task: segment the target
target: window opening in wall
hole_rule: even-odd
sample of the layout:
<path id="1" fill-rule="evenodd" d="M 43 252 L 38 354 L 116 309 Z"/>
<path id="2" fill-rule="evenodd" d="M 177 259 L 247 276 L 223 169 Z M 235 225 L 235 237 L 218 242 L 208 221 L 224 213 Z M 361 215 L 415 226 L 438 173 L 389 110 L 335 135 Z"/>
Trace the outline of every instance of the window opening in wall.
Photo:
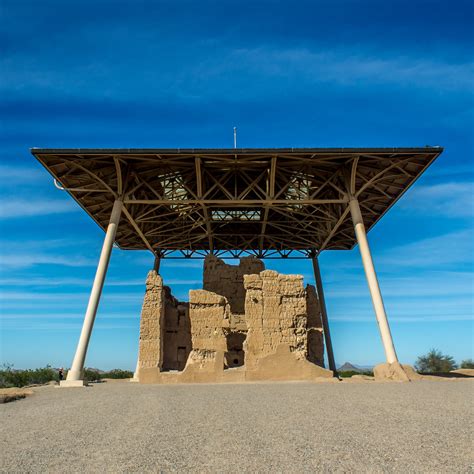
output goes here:
<path id="1" fill-rule="evenodd" d="M 243 366 L 245 359 L 245 353 L 243 349 L 243 345 L 246 338 L 246 333 L 238 331 L 234 332 L 229 332 L 226 334 L 227 346 L 227 351 L 225 354 L 225 369 Z"/>

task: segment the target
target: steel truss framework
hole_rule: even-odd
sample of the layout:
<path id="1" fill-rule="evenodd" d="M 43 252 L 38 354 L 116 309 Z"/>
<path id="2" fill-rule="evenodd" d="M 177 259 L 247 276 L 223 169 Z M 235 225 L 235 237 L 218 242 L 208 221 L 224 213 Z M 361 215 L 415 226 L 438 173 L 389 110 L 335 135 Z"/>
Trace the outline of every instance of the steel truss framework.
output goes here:
<path id="1" fill-rule="evenodd" d="M 229 257 L 255 256 L 261 258 L 307 258 L 327 249 L 336 250 L 352 249 L 356 242 L 353 225 L 350 218 L 349 200 L 354 197 L 358 199 L 366 228 L 370 229 L 413 183 L 442 151 L 439 147 L 419 148 L 285 149 L 32 149 L 32 153 L 47 169 L 55 179 L 86 211 L 102 229 L 106 230 L 114 201 L 120 199 L 123 203 L 123 215 L 116 236 L 116 244 L 123 249 L 148 249 L 161 258 L 177 258 L 203 257 L 208 253 Z"/>

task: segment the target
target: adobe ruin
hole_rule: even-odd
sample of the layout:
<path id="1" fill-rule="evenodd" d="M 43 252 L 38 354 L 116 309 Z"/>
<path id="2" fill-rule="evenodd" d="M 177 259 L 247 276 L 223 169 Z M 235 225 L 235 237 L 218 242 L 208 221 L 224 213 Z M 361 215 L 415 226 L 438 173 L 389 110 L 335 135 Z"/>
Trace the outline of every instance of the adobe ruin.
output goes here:
<path id="1" fill-rule="evenodd" d="M 162 277 L 153 270 L 148 274 L 140 324 L 140 338 L 137 376 L 140 383 L 171 383 L 245 381 L 256 380 L 310 380 L 322 377 L 332 377 L 334 373 L 324 368 L 324 348 L 321 317 L 317 292 L 313 286 L 304 287 L 302 275 L 283 275 L 271 270 L 266 270 L 262 261 L 253 257 L 241 258 L 239 265 L 229 265 L 213 255 L 208 255 L 204 261 L 203 290 L 190 290 L 188 303 L 179 302 L 173 297 L 169 288 L 164 285 Z"/>

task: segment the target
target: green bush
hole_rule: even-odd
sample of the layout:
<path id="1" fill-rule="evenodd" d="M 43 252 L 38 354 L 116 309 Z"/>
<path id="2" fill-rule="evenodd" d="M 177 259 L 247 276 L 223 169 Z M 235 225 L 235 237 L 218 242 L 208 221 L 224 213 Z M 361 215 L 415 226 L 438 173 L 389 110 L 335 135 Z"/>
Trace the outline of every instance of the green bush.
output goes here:
<path id="1" fill-rule="evenodd" d="M 15 370 L 11 364 L 4 364 L 0 372 L 0 388 L 21 387 L 28 385 L 43 384 L 53 380 L 58 381 L 59 379 L 57 371 L 53 369 L 49 365 L 43 368 L 24 370 Z"/>
<path id="2" fill-rule="evenodd" d="M 22 370 L 15 370 L 12 364 L 7 363 L 2 366 L 0 370 L 0 388 L 19 387 L 23 387 L 27 385 L 45 384 L 51 381 L 59 381 L 59 373 L 49 365 L 43 368 Z M 101 373 L 96 369 L 85 368 L 84 373 L 84 379 L 90 382 L 98 382 L 105 378 L 120 379 L 133 378 L 133 372 L 120 369 L 114 369 L 108 372 Z M 64 371 L 64 379 L 65 379 L 68 371 Z"/>
<path id="3" fill-rule="evenodd" d="M 460 365 L 460 368 L 467 369 L 474 369 L 474 360 L 472 359 L 465 359 L 467 360 L 463 360 Z"/>
<path id="4" fill-rule="evenodd" d="M 420 373 L 446 373 L 457 368 L 454 358 L 448 355 L 444 355 L 441 351 L 435 349 L 431 349 L 426 355 L 419 356 L 415 364 L 415 369 Z"/>
<path id="5" fill-rule="evenodd" d="M 84 380 L 88 381 L 89 382 L 93 382 L 100 381 L 101 377 L 101 375 L 98 370 L 85 368 L 84 371 Z"/>
<path id="6" fill-rule="evenodd" d="M 132 378 L 133 376 L 133 372 L 125 370 L 119 369 L 114 369 L 110 371 L 102 374 L 100 378 L 122 379 Z"/>

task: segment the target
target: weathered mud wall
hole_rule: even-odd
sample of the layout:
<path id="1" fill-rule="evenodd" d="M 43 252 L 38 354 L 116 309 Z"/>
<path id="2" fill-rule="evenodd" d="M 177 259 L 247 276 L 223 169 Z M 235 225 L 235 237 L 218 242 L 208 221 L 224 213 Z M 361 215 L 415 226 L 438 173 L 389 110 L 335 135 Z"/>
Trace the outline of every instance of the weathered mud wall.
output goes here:
<path id="1" fill-rule="evenodd" d="M 139 359 L 139 368 L 150 368 L 155 367 L 161 370 L 183 370 L 192 347 L 188 307 L 187 303 L 180 303 L 172 296 L 170 288 L 164 285 L 161 277 L 154 270 L 149 272 L 146 282 L 146 291 L 142 308 L 140 324 Z"/>
<path id="2" fill-rule="evenodd" d="M 245 308 L 245 298 L 244 275 L 258 274 L 265 269 L 264 264 L 261 260 L 253 257 L 247 257 L 240 259 L 239 265 L 228 265 L 220 259 L 209 254 L 204 261 L 203 289 L 226 297 L 232 313 L 244 314 Z"/>
<path id="3" fill-rule="evenodd" d="M 165 306 L 165 294 L 162 277 L 153 270 L 148 273 L 146 281 L 146 291 L 142 308 L 140 323 L 139 358 L 139 368 L 151 368 L 156 367 L 162 369 L 163 349 L 162 343 L 163 337 Z"/>
<path id="4" fill-rule="evenodd" d="M 226 338 L 224 332 L 224 328 L 229 326 L 229 306 L 225 297 L 209 291 L 203 290 L 191 290 L 189 293 L 190 298 L 189 305 L 189 316 L 190 320 L 192 345 L 193 351 L 220 351 L 225 352 L 227 347 Z"/>
<path id="5" fill-rule="evenodd" d="M 307 325 L 306 294 L 303 284 L 303 277 L 299 275 L 283 275 L 271 270 L 266 270 L 257 275 L 244 275 L 244 286 L 246 290 L 245 311 L 248 332 L 245 344 L 246 358 L 246 364 L 252 365 L 259 359 L 276 352 L 278 346 L 284 345 L 299 358 L 305 358 L 307 351 Z"/>

